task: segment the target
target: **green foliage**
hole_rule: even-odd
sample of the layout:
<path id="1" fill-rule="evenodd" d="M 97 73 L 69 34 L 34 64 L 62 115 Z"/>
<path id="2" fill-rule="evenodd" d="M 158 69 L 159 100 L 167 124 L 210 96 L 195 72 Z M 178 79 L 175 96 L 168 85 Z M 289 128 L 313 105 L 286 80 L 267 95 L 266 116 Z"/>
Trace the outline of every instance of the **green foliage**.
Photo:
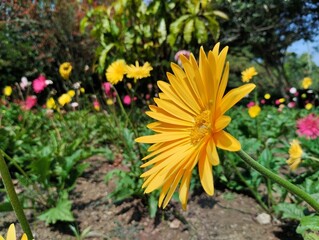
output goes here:
<path id="1" fill-rule="evenodd" d="M 6 85 L 13 85 L 19 82 L 22 76 L 26 76 L 31 80 L 35 79 L 41 73 L 46 75 L 48 79 L 53 79 L 56 90 L 61 91 L 62 85 L 57 80 L 61 79 L 58 70 L 61 63 L 69 61 L 73 66 L 72 76 L 83 83 L 90 83 L 90 76 L 82 74 L 85 66 L 86 65 L 90 66 L 94 58 L 94 42 L 89 37 L 79 33 L 78 19 L 83 13 L 81 9 L 85 9 L 85 4 L 80 5 L 77 0 L 65 1 L 55 1 L 54 6 L 51 2 L 43 1 L 34 3 L 31 1 L 19 4 L 7 1 L 3 6 L 2 14 L 0 16 L 0 40 L 1 44 L 0 55 L 0 88 Z"/>
<path id="2" fill-rule="evenodd" d="M 2 144 L 3 149 L 7 153 L 6 157 L 10 168 L 14 173 L 22 186 L 24 191 L 21 195 L 21 199 L 25 206 L 33 208 L 40 214 L 40 220 L 45 220 L 47 224 L 53 224 L 57 221 L 73 221 L 73 216 L 71 210 L 72 205 L 68 197 L 70 192 L 74 187 L 77 179 L 89 165 L 82 161 L 94 154 L 104 155 L 108 160 L 112 160 L 114 157 L 111 150 L 105 146 L 110 137 L 103 134 L 109 132 L 107 119 L 92 115 L 85 111 L 70 112 L 64 116 L 58 113 L 52 116 L 46 115 L 45 111 L 30 112 L 21 110 L 19 106 L 11 103 L 10 108 L 0 107 L 2 114 L 0 128 L 3 134 L 1 137 L 11 144 Z"/>
<path id="3" fill-rule="evenodd" d="M 47 225 L 50 224 L 54 224 L 58 221 L 66 221 L 70 222 L 74 221 L 74 218 L 72 213 L 71 210 L 72 203 L 68 199 L 67 193 L 65 192 L 64 191 L 62 197 L 58 200 L 56 206 L 53 208 L 51 208 L 43 213 L 38 217 L 40 220 L 45 221 Z"/>
<path id="4" fill-rule="evenodd" d="M 296 231 L 297 233 L 302 234 L 305 240 L 318 240 L 319 238 L 319 216 L 315 216 L 311 215 L 313 216 L 306 216 L 301 218 L 300 223 Z"/>

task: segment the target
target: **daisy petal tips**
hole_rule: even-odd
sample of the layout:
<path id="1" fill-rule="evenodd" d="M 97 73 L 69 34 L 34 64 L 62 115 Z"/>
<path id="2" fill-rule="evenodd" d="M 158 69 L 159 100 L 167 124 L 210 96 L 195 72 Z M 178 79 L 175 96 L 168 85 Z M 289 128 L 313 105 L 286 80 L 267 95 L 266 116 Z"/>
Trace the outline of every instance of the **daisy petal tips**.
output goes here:
<path id="1" fill-rule="evenodd" d="M 206 54 L 201 46 L 198 63 L 192 54 L 187 58 L 183 56 L 180 57 L 183 68 L 176 64 L 171 63 L 172 73 L 166 73 L 169 83 L 158 81 L 158 86 L 161 91 L 159 98 L 155 98 L 155 105 L 150 105 L 150 110 L 146 114 L 156 121 L 148 125 L 148 128 L 154 131 L 154 135 L 138 137 L 135 142 L 152 144 L 148 150 L 151 153 L 142 159 L 147 161 L 140 167 L 148 169 L 141 176 L 144 180 L 145 194 L 161 188 L 158 206 L 165 208 L 179 185 L 179 196 L 183 209 L 186 209 L 188 197 L 190 181 L 193 170 L 197 165 L 202 186 L 208 195 L 214 195 L 213 172 L 213 167 L 219 164 L 217 148 L 230 151 L 239 151 L 241 146 L 238 140 L 224 130 L 230 122 L 231 118 L 223 114 L 254 89 L 255 85 L 250 83 L 234 89 L 225 94 L 229 73 L 229 64 L 226 60 L 228 46 L 219 51 L 220 44 L 218 42 L 213 49 Z"/>

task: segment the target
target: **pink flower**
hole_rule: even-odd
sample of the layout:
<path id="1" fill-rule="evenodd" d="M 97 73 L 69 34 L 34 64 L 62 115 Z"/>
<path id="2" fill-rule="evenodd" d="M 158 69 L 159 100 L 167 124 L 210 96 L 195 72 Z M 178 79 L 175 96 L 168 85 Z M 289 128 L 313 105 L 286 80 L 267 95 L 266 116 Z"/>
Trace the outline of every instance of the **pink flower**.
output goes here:
<path id="1" fill-rule="evenodd" d="M 255 105 L 255 102 L 252 101 L 247 104 L 247 108 L 249 108 Z"/>
<path id="2" fill-rule="evenodd" d="M 111 87 L 112 87 L 111 83 L 107 82 L 105 82 L 101 85 L 103 85 L 103 88 L 106 94 L 106 95 L 110 95 Z"/>
<path id="3" fill-rule="evenodd" d="M 43 91 L 47 85 L 45 76 L 41 75 L 36 79 L 34 80 L 32 84 L 34 92 L 37 93 L 39 93 Z"/>
<path id="4" fill-rule="evenodd" d="M 96 98 L 93 103 L 93 106 L 96 111 L 100 111 L 100 104 L 98 100 Z"/>
<path id="5" fill-rule="evenodd" d="M 33 95 L 34 96 L 27 96 L 26 100 L 25 100 L 23 108 L 27 110 L 30 110 L 31 109 L 36 105 L 37 101 L 37 97 Z"/>
<path id="6" fill-rule="evenodd" d="M 292 102 L 294 101 L 290 102 L 289 101 L 288 106 L 290 108 L 294 108 L 296 106 L 296 102 Z"/>
<path id="7" fill-rule="evenodd" d="M 265 99 L 261 99 L 260 103 L 261 101 L 261 104 L 265 104 L 266 102 L 266 100 Z"/>
<path id="8" fill-rule="evenodd" d="M 309 114 L 309 115 L 305 117 L 298 120 L 297 121 L 297 134 L 302 137 L 305 137 L 309 139 L 316 139 L 319 135 L 319 117 L 314 115 L 315 114 Z"/>
<path id="9" fill-rule="evenodd" d="M 126 105 L 130 105 L 132 100 L 131 101 L 131 97 L 129 95 L 125 95 L 123 99 L 123 103 Z"/>
<path id="10" fill-rule="evenodd" d="M 185 50 L 181 50 L 177 52 L 174 57 L 175 61 L 177 61 L 180 66 L 181 64 L 180 55 L 184 55 L 186 58 L 190 58 L 189 57 L 191 53 L 190 51 Z"/>

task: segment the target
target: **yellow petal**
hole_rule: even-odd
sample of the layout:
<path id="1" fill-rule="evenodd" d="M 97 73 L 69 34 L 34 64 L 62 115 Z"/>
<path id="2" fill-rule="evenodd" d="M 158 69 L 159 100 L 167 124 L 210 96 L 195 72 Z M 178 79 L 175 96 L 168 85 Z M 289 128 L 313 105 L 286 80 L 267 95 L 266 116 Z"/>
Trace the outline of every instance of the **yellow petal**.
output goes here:
<path id="1" fill-rule="evenodd" d="M 21 238 L 21 240 L 28 240 L 27 235 L 24 233 Z"/>
<path id="2" fill-rule="evenodd" d="M 214 140 L 215 139 L 211 139 L 208 143 L 206 149 L 207 158 L 208 158 L 210 164 L 214 166 L 220 165 L 219 164 L 219 156 L 217 152 L 216 146 Z"/>
<path id="3" fill-rule="evenodd" d="M 217 107 L 220 103 L 221 104 L 222 97 L 223 97 L 227 86 L 229 74 L 229 64 L 227 61 L 225 68 L 222 78 L 220 82 L 220 85 L 218 86 L 218 90 L 216 98 L 217 103 L 216 101 Z"/>
<path id="4" fill-rule="evenodd" d="M 179 183 L 182 176 L 184 172 L 183 168 L 182 167 L 176 175 L 175 174 L 175 178 L 174 180 L 171 184 L 170 188 L 164 200 L 163 204 L 163 208 L 165 208 L 172 197 L 172 196 L 175 191 L 178 184 Z"/>
<path id="5" fill-rule="evenodd" d="M 14 224 L 11 224 L 9 227 L 6 238 L 6 240 L 16 240 L 16 233 Z"/>
<path id="6" fill-rule="evenodd" d="M 176 117 L 185 121 L 194 122 L 194 116 L 184 111 L 178 106 L 172 102 L 166 101 L 161 99 L 155 98 L 154 100 L 158 107 L 163 109 L 167 112 Z"/>
<path id="7" fill-rule="evenodd" d="M 161 91 L 163 91 L 168 98 L 186 111 L 187 111 L 193 115 L 198 114 L 186 104 L 184 102 L 177 94 L 170 84 L 167 83 L 162 81 L 158 81 L 157 84 Z"/>
<path id="8" fill-rule="evenodd" d="M 214 139 L 217 147 L 225 150 L 232 151 L 239 151 L 241 148 L 240 142 L 238 140 L 228 133 L 222 130 L 223 131 L 218 132 L 214 134 Z"/>
<path id="9" fill-rule="evenodd" d="M 0 240 L 5 240 L 1 235 L 0 236 Z"/>
<path id="10" fill-rule="evenodd" d="M 255 88 L 255 84 L 253 84 L 249 83 L 251 84 L 246 84 L 234 89 L 233 89 L 226 94 L 223 98 L 220 105 L 220 113 L 218 114 L 222 115 L 228 110 L 232 107 L 239 101 L 248 94 Z"/>
<path id="11" fill-rule="evenodd" d="M 190 182 L 192 174 L 192 171 L 190 170 L 186 170 L 184 173 L 183 177 L 181 181 L 179 192 L 179 198 L 182 204 L 182 207 L 185 211 L 187 207 L 187 202 L 189 190 Z"/>
<path id="12" fill-rule="evenodd" d="M 229 116 L 223 115 L 219 117 L 215 122 L 214 132 L 218 132 L 222 130 L 226 127 L 228 126 L 231 121 L 231 118 Z"/>
<path id="13" fill-rule="evenodd" d="M 202 151 L 202 152 L 199 159 L 198 164 L 199 173 L 202 186 L 207 194 L 209 195 L 213 195 L 214 193 L 213 175 L 212 170 L 212 166 L 206 156 L 206 151 Z"/>
<path id="14" fill-rule="evenodd" d="M 169 141 L 176 140 L 184 138 L 189 138 L 189 133 L 187 132 L 173 132 L 169 133 L 162 133 L 153 135 L 138 137 L 140 138 L 135 139 L 136 142 L 145 143 L 151 143 L 164 142 Z"/>

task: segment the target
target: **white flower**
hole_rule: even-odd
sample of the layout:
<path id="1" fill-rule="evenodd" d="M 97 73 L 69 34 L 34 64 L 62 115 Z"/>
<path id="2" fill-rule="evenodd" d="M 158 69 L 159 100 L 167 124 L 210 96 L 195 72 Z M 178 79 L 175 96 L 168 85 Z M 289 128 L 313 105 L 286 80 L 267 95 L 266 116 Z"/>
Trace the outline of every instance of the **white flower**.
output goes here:
<path id="1" fill-rule="evenodd" d="M 298 91 L 297 90 L 295 87 L 291 87 L 293 88 L 290 88 L 289 92 L 292 94 L 294 94 Z"/>
<path id="2" fill-rule="evenodd" d="M 53 81 L 51 80 L 47 80 L 49 79 L 45 80 L 45 84 L 48 85 L 53 84 Z"/>
<path id="3" fill-rule="evenodd" d="M 79 106 L 80 105 L 76 102 L 73 102 L 70 104 L 72 108 L 75 108 Z"/>
<path id="4" fill-rule="evenodd" d="M 31 85 L 31 81 L 30 83 L 24 75 L 21 79 L 20 86 L 22 90 L 25 90 L 25 88 Z"/>

